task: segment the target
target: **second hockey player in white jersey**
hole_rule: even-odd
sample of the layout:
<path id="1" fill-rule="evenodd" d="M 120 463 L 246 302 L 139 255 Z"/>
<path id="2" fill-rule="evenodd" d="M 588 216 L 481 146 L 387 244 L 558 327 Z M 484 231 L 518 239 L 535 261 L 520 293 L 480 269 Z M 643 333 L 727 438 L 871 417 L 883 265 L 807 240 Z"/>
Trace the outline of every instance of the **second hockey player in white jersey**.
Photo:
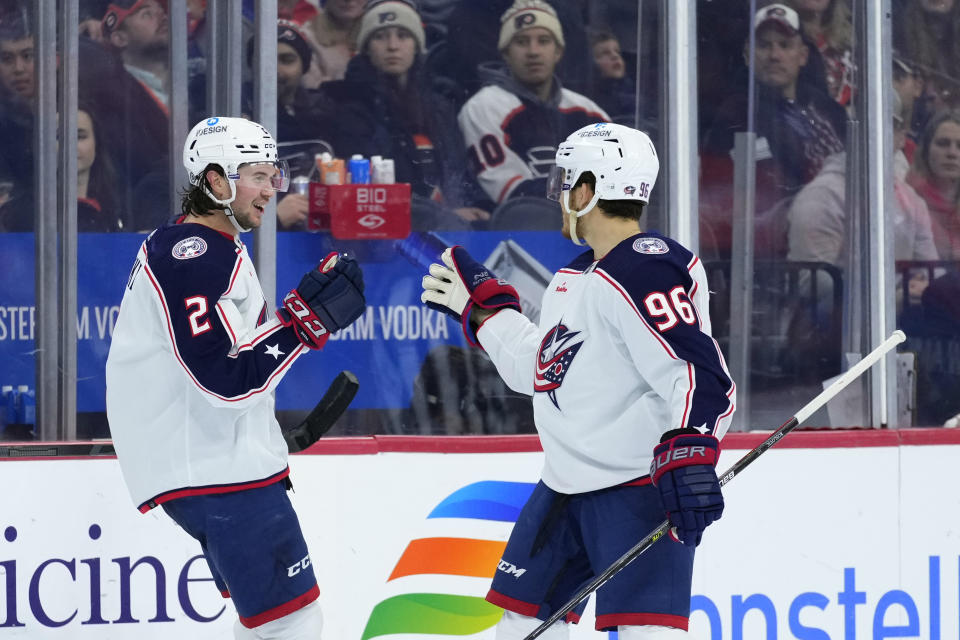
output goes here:
<path id="1" fill-rule="evenodd" d="M 722 514 L 723 500 L 715 470 L 721 438 L 729 426 L 735 403 L 735 387 L 711 331 L 705 270 L 696 255 L 670 238 L 641 230 L 640 221 L 660 169 L 656 151 L 647 134 L 618 124 L 598 123 L 575 131 L 559 147 L 547 194 L 561 203 L 564 235 L 590 248 L 556 273 L 544 295 L 539 327 L 521 315 L 516 291 L 470 257 L 462 247 L 448 248 L 423 281 L 423 302 L 460 320 L 469 341 L 485 349 L 510 388 L 533 396 L 534 413 L 545 456 L 542 478 L 517 520 L 487 599 L 507 610 L 497 628 L 497 640 L 522 639 L 569 600 L 584 582 L 604 570 L 663 520 L 666 511 L 677 537 L 658 545 L 619 572 L 597 592 L 597 630 L 619 630 L 622 640 L 673 640 L 687 637 L 693 557 L 705 528 Z M 568 638 L 568 623 L 578 621 L 583 604 L 541 637 Z"/>

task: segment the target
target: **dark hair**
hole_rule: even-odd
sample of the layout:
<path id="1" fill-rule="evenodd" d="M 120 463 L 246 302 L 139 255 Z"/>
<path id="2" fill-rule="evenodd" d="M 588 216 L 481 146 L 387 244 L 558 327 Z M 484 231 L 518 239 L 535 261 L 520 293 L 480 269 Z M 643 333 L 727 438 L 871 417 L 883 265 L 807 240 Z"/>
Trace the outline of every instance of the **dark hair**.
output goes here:
<path id="1" fill-rule="evenodd" d="M 609 41 L 617 41 L 619 45 L 619 40 L 615 34 L 608 30 L 590 30 L 588 33 L 589 42 L 591 49 L 601 43 Z"/>
<path id="2" fill-rule="evenodd" d="M 212 215 L 214 211 L 223 209 L 224 205 L 216 203 L 203 191 L 203 187 L 211 189 L 206 175 L 209 170 L 215 170 L 220 175 L 225 177 L 225 173 L 219 165 L 210 163 L 206 166 L 200 175 L 200 184 L 193 184 L 181 191 L 181 213 L 185 216 L 191 214 L 201 216 Z"/>
<path id="3" fill-rule="evenodd" d="M 402 84 L 397 77 L 383 73 L 374 66 L 368 52 L 364 51 L 363 58 L 378 81 L 389 113 L 407 130 L 413 132 L 430 132 L 435 124 L 431 117 L 432 113 L 423 99 L 428 95 L 429 89 L 423 54 L 417 50 L 412 64 L 407 73 L 407 82 Z"/>
<path id="4" fill-rule="evenodd" d="M 96 144 L 95 151 L 95 158 L 89 170 L 88 195 L 97 201 L 100 205 L 102 210 L 110 215 L 120 219 L 119 203 L 116 190 L 119 184 L 118 175 L 107 145 L 103 141 L 103 130 L 101 126 L 101 120 L 93 105 L 85 101 L 81 101 L 77 109 L 86 113 L 90 119 Z"/>
<path id="5" fill-rule="evenodd" d="M 0 3 L 0 41 L 15 41 L 34 36 L 32 25 L 32 10 L 28 4 L 8 3 Z"/>
<path id="6" fill-rule="evenodd" d="M 643 202 L 636 200 L 609 200 L 599 199 L 598 204 L 599 208 L 606 214 L 611 217 L 616 217 L 639 221 L 643 213 L 645 206 Z M 596 190 L 596 179 L 593 173 L 585 170 L 579 177 L 573 187 L 574 190 L 583 184 L 588 184 L 595 193 Z"/>

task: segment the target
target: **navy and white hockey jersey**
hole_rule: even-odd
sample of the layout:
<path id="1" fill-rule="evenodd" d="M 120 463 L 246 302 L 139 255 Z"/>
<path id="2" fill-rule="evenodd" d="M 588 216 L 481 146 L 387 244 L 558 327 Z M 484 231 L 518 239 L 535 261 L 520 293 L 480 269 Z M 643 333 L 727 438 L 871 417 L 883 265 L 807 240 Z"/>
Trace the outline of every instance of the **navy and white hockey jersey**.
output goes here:
<path id="1" fill-rule="evenodd" d="M 582 493 L 632 481 L 648 473 L 654 447 L 666 431 L 689 426 L 722 438 L 729 426 L 735 406 L 735 388 L 717 343 L 711 336 L 706 275 L 700 259 L 674 240 L 652 233 L 641 233 L 621 242 L 598 262 L 589 250 L 555 274 L 544 295 L 539 327 L 514 310 L 503 310 L 484 321 L 477 336 L 506 383 L 517 392 L 533 395 L 534 416 L 546 459 L 541 479 L 553 490 L 563 493 Z"/>
<path id="2" fill-rule="evenodd" d="M 506 73 L 491 69 L 485 69 L 486 79 L 495 83 L 481 89 L 464 104 L 458 116 L 458 123 L 463 134 L 470 163 L 480 185 L 495 204 L 515 195 L 544 195 L 547 175 L 554 163 L 557 145 L 571 132 L 598 121 L 609 121 L 607 114 L 589 98 L 562 87 L 555 77 L 551 98 L 545 103 Z"/>
<path id="3" fill-rule="evenodd" d="M 202 224 L 172 224 L 155 230 L 142 244 L 127 283 L 106 365 L 107 412 L 111 433 L 126 484 L 135 503 L 144 512 L 160 503 L 182 496 L 234 491 L 274 483 L 288 475 L 288 449 L 274 414 L 274 389 L 304 349 L 291 327 L 283 327 L 275 316 L 267 317 L 267 306 L 251 259 L 241 241 Z"/>

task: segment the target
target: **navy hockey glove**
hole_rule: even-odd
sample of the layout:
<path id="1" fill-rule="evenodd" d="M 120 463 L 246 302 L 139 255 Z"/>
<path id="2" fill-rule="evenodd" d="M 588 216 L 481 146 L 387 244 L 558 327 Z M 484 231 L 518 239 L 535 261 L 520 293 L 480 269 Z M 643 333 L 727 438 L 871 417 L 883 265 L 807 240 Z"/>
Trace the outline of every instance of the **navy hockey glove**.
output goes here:
<path id="1" fill-rule="evenodd" d="M 445 313 L 460 322 L 469 343 L 474 346 L 480 346 L 474 329 L 470 323 L 470 316 L 474 305 L 484 309 L 495 309 L 510 308 L 521 311 L 518 295 L 514 287 L 499 279 L 482 264 L 475 260 L 459 245 L 445 250 L 441 256 L 442 264 L 432 264 L 422 282 L 423 292 L 420 299 L 430 308 Z"/>
<path id="2" fill-rule="evenodd" d="M 724 502 L 715 468 L 720 451 L 719 441 L 715 436 L 702 434 L 694 428 L 670 430 L 662 437 L 661 442 L 655 449 L 650 472 L 653 483 L 658 489 L 670 522 L 676 530 L 676 538 L 684 544 L 697 546 L 700 542 L 705 528 L 721 516 L 724 506 Z"/>
<path id="3" fill-rule="evenodd" d="M 317 269 L 312 270 L 303 276 L 297 288 L 286 295 L 283 301 L 283 307 L 276 312 L 284 326 L 292 326 L 302 344 L 312 349 L 321 349 L 331 334 L 349 325 L 363 314 L 366 307 L 363 277 L 359 266 L 355 260 L 335 252 L 328 255 Z"/>

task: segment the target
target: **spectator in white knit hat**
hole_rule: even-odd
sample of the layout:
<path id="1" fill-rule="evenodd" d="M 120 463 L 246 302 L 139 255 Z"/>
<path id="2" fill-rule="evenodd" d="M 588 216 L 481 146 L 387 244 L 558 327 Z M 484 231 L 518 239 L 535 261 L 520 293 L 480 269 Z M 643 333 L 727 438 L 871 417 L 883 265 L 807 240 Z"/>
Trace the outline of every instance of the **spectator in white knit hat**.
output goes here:
<path id="1" fill-rule="evenodd" d="M 422 19 L 413 4 L 405 0 L 383 0 L 369 4 L 361 20 L 360 27 L 357 38 L 357 52 L 366 52 L 369 39 L 375 35 L 380 38 L 385 37 L 383 30 L 398 29 L 405 29 L 409 37 L 414 39 L 416 46 L 416 52 L 426 53 L 425 36 Z"/>
<path id="2" fill-rule="evenodd" d="M 463 154 L 463 146 L 452 107 L 434 93 L 423 67 L 425 36 L 420 16 L 413 4 L 405 0 L 388 0 L 368 5 L 358 33 L 358 53 L 348 64 L 345 80 L 324 84 L 321 89 L 337 107 L 331 141 L 337 154 L 344 157 L 360 154 L 366 157 L 377 155 L 394 160 L 396 181 L 410 183 L 414 196 L 412 211 L 415 228 L 460 228 L 489 219 L 489 212 L 469 205 L 478 204 L 479 192 L 473 198 L 463 185 L 471 183 Z"/>
<path id="3" fill-rule="evenodd" d="M 553 8 L 542 0 L 518 0 L 502 15 L 498 47 L 506 67 L 485 70 L 487 85 L 468 100 L 459 113 L 458 121 L 467 145 L 468 157 L 481 186 L 495 203 L 520 195 L 543 196 L 547 177 L 554 160 L 556 145 L 564 139 L 566 133 L 591 123 L 610 120 L 607 114 L 589 98 L 564 88 L 554 72 L 563 55 L 565 43 L 563 29 Z"/>
<path id="4" fill-rule="evenodd" d="M 441 24 L 446 34 L 443 44 L 431 54 L 431 71 L 450 84 L 449 94 L 456 99 L 458 108 L 483 86 L 480 69 L 503 62 L 498 45 L 501 28 L 501 18 L 516 0 L 473 0 L 455 2 Z M 555 71 L 566 87 L 583 93 L 587 89 L 591 76 L 591 57 L 588 42 L 585 16 L 588 11 L 583 0 L 547 0 L 555 11 L 559 22 L 563 27 L 564 55 Z M 606 6 L 610 2 L 592 2 L 589 11 L 591 16 L 601 5 Z M 615 0 L 615 5 L 632 0 Z M 635 13 L 632 23 L 634 30 L 637 22 Z M 440 0 L 429 0 L 435 4 Z"/>

